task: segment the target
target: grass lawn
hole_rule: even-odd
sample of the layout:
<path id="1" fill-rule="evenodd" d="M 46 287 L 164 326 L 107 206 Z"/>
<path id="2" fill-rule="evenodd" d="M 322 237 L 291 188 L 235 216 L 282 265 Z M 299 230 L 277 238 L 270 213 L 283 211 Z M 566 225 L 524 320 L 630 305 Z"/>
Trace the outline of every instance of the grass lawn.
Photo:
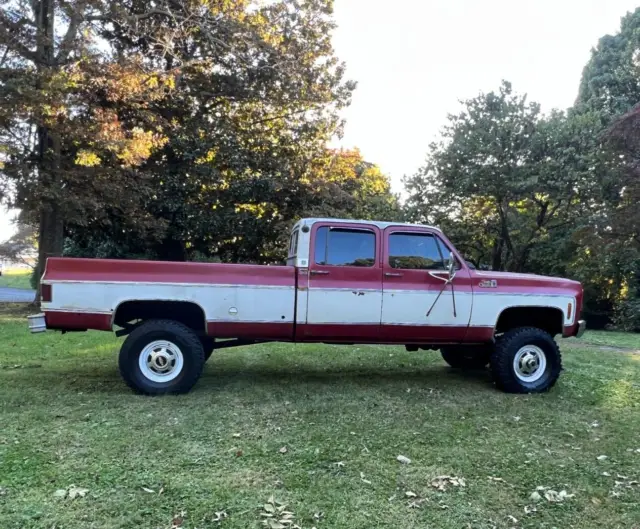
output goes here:
<path id="1" fill-rule="evenodd" d="M 29 270 L 15 269 L 17 270 L 4 270 L 0 278 L 0 287 L 8 287 L 24 289 L 31 289 L 30 281 L 31 271 Z"/>
<path id="2" fill-rule="evenodd" d="M 0 527 L 7 528 L 192 528 L 259 528 L 269 497 L 285 503 L 303 529 L 422 528 L 640 528 L 640 377 L 640 355 L 619 353 L 576 341 L 564 349 L 566 371 L 550 394 L 531 396 L 506 395 L 492 389 L 487 372 L 462 375 L 445 366 L 437 353 L 406 353 L 402 347 L 270 344 L 215 352 L 194 392 L 180 397 L 149 398 L 133 395 L 120 380 L 115 360 L 120 341 L 105 332 L 29 335 L 23 315 L 0 307 Z M 561 502 L 548 490 L 540 490 L 541 500 L 530 499 L 537 486 L 568 494 Z M 607 341 L 608 333 L 589 333 L 590 342 Z M 640 336 L 625 336 L 629 344 L 640 350 Z M 397 462 L 398 454 L 412 459 L 408 465 Z M 445 475 L 464 479 L 464 487 L 459 480 L 433 479 Z"/>

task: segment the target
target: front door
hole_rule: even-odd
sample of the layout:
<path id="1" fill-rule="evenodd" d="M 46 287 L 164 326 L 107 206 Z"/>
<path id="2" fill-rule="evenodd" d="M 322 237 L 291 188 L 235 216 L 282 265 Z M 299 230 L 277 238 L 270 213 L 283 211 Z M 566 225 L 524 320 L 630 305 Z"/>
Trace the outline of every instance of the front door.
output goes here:
<path id="1" fill-rule="evenodd" d="M 311 238 L 307 304 L 307 318 L 303 335 L 306 341 L 377 342 L 379 338 L 382 298 L 382 270 L 380 264 L 381 246 L 381 232 L 376 226 L 364 224 L 345 224 L 317 223 L 312 226 Z"/>
<path id="2" fill-rule="evenodd" d="M 457 264 L 456 276 L 451 284 L 447 284 L 450 249 L 438 232 L 418 227 L 389 227 L 384 232 L 383 271 L 383 302 L 381 335 L 384 341 L 403 343 L 428 343 L 462 341 L 466 334 L 471 316 L 472 296 L 469 271 Z"/>

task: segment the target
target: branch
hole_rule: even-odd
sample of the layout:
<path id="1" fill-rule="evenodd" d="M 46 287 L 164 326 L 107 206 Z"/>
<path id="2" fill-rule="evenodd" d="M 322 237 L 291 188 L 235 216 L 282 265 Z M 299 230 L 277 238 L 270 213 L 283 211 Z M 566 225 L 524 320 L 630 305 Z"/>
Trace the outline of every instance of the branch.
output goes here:
<path id="1" fill-rule="evenodd" d="M 70 17 L 69 25 L 66 33 L 60 45 L 60 47 L 56 61 L 57 64 L 61 64 L 65 62 L 72 50 L 72 44 L 76 37 L 79 24 L 82 20 L 82 16 L 79 12 L 75 11 Z"/>
<path id="2" fill-rule="evenodd" d="M 18 22 L 14 22 L 7 18 L 4 14 L 0 12 L 0 43 L 4 44 L 7 48 L 12 49 L 24 58 L 37 64 L 39 63 L 37 54 L 22 43 L 17 40 L 16 36 L 12 35 L 13 32 L 17 32 L 22 26 L 28 23 L 27 19 L 22 19 Z"/>

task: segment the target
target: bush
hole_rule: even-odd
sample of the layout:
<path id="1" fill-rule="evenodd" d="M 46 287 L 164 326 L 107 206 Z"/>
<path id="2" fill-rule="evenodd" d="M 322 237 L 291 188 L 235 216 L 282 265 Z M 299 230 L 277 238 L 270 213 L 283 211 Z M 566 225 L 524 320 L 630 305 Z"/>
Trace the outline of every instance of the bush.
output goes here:
<path id="1" fill-rule="evenodd" d="M 640 332 L 640 298 L 632 298 L 622 301 L 616 308 L 613 319 L 615 326 L 618 330 L 630 332 Z"/>

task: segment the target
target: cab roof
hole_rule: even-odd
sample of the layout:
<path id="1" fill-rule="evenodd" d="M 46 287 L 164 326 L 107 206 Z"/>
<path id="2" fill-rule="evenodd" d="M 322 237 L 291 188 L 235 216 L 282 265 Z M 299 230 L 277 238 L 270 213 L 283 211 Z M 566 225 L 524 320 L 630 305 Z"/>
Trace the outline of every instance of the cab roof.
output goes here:
<path id="1" fill-rule="evenodd" d="M 436 230 L 441 231 L 438 227 L 414 223 L 405 223 L 381 221 L 333 218 L 303 218 L 295 224 L 294 228 L 305 225 L 311 226 L 318 222 L 337 222 L 344 223 L 365 224 L 374 225 L 381 230 L 383 230 L 391 226 L 397 226 L 414 227 L 419 226 Z"/>

